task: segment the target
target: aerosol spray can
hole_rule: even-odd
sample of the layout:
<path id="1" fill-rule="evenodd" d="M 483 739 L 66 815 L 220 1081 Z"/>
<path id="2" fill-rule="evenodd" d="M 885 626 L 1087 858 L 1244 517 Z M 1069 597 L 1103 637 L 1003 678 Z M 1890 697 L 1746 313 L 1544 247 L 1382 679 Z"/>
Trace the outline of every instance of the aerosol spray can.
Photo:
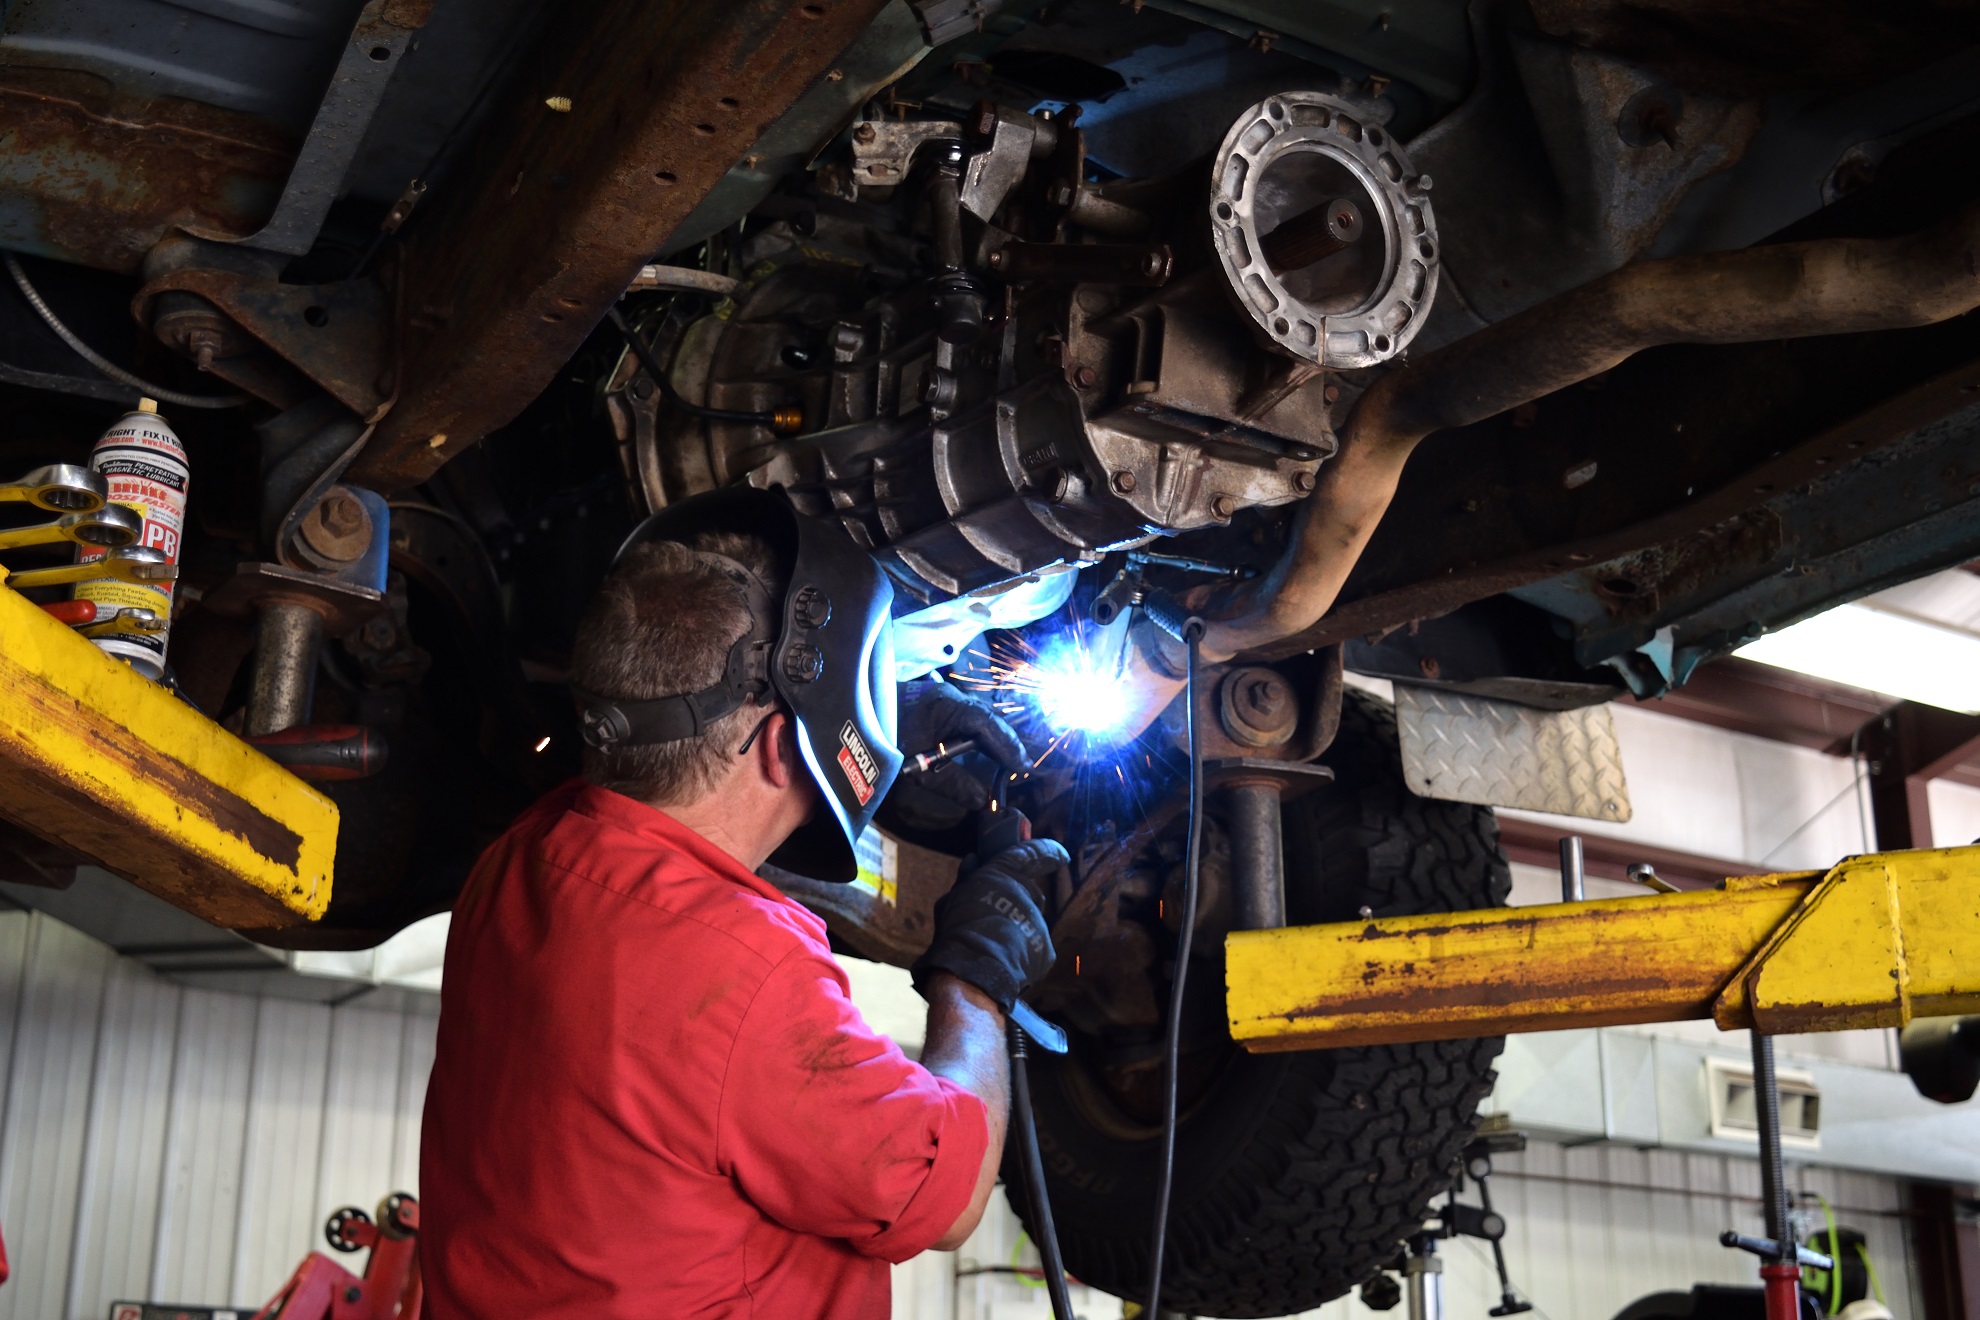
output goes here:
<path id="1" fill-rule="evenodd" d="M 190 474 L 186 453 L 172 428 L 158 414 L 156 401 L 143 397 L 136 408 L 109 428 L 93 448 L 89 466 L 106 479 L 109 502 L 129 507 L 142 516 L 144 528 L 138 544 L 161 552 L 171 564 L 179 561 Z M 102 579 L 80 583 L 73 596 L 112 609 L 132 607 L 153 609 L 161 619 L 170 620 L 173 583 L 141 584 Z M 154 633 L 107 636 L 93 639 L 100 648 L 153 680 L 162 676 L 169 629 Z M 105 548 L 84 546 L 78 561 L 101 559 Z"/>

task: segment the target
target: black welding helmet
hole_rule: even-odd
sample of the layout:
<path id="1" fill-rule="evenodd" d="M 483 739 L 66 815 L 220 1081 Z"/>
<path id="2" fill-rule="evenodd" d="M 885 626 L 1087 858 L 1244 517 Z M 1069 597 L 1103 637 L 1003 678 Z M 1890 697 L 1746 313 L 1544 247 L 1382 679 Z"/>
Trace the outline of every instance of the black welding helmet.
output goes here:
<path id="1" fill-rule="evenodd" d="M 634 530 L 615 556 L 615 566 L 637 545 L 671 540 L 693 547 L 702 533 L 723 532 L 754 536 L 769 545 L 786 588 L 777 601 L 756 574 L 734 560 L 714 555 L 751 608 L 752 626 L 733 646 L 721 680 L 697 692 L 640 701 L 617 701 L 575 691 L 585 741 L 598 748 L 665 742 L 700 735 L 705 725 L 751 700 L 766 701 L 773 691 L 791 710 L 799 750 L 828 808 L 799 830 L 772 861 L 822 880 L 851 880 L 856 876 L 853 848 L 898 774 L 903 758 L 897 744 L 895 669 L 891 619 L 893 588 L 870 555 L 835 521 L 799 515 L 782 491 L 737 487 L 691 497 L 651 515 Z"/>

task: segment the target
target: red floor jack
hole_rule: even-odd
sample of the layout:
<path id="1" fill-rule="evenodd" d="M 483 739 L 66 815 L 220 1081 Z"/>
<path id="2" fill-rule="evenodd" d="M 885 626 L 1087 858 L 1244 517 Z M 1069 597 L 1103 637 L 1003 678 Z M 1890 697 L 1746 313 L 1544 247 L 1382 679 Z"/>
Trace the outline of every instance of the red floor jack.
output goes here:
<path id="1" fill-rule="evenodd" d="M 349 1206 L 335 1212 L 324 1226 L 330 1247 L 347 1253 L 369 1248 L 371 1253 L 360 1279 L 320 1252 L 311 1253 L 282 1288 L 257 1314 L 253 1320 L 406 1320 L 419 1320 L 423 1292 L 417 1262 L 418 1205 L 414 1196 L 396 1192 L 380 1203 L 376 1224 L 363 1210 Z"/>

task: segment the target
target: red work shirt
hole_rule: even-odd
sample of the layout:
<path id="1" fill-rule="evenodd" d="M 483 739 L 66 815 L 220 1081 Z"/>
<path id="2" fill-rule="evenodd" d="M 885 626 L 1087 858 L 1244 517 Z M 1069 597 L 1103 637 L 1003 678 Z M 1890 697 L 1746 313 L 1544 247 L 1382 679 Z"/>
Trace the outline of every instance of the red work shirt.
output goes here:
<path id="1" fill-rule="evenodd" d="M 421 1256 L 429 1320 L 592 1320 L 751 1316 L 795 1320 L 885 1317 L 891 1311 L 889 1265 L 927 1250 L 967 1208 L 989 1139 L 985 1108 L 975 1096 L 923 1069 L 860 1019 L 819 919 L 661 810 L 576 782 L 542 799 L 482 857 L 456 905 L 446 954 L 437 1053 L 427 1094 L 421 1152 Z"/>

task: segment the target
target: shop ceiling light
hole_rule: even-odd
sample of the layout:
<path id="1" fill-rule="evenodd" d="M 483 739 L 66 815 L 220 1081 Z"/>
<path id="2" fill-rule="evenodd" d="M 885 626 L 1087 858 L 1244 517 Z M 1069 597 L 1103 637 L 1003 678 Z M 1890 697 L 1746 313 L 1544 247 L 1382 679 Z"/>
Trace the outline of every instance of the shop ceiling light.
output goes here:
<path id="1" fill-rule="evenodd" d="M 1757 640 L 1735 652 L 1742 658 L 1891 696 L 1971 714 L 1980 714 L 1980 634 L 1871 601 L 1841 606 Z"/>

